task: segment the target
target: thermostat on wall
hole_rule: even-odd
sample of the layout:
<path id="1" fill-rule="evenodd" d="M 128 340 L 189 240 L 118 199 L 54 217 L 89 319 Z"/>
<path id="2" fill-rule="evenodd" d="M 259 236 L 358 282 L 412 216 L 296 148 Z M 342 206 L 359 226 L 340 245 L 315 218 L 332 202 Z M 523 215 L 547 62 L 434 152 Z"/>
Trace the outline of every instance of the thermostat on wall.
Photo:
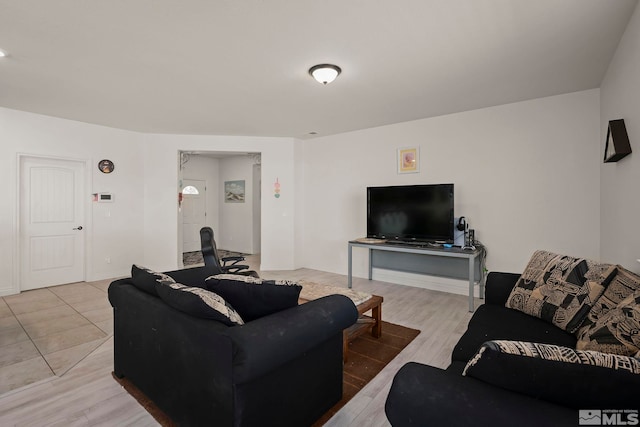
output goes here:
<path id="1" fill-rule="evenodd" d="M 113 202 L 114 197 L 115 196 L 110 193 L 95 193 L 93 194 L 94 198 L 94 201 L 101 202 Z"/>

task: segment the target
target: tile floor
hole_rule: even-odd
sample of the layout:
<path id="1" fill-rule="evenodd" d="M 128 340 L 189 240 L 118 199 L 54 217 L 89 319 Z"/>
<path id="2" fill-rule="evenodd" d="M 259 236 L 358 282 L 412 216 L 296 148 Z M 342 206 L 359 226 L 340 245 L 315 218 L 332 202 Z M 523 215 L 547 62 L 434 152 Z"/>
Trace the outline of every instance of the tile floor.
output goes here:
<path id="1" fill-rule="evenodd" d="M 105 341 L 113 333 L 112 310 L 107 298 L 107 289 L 111 279 L 88 283 L 75 283 L 28 291 L 15 295 L 0 298 L 0 394 L 55 376 L 61 376 Z"/>
<path id="2" fill-rule="evenodd" d="M 75 283 L 28 291 L 12 296 L 0 297 L 0 395 L 9 391 L 56 376 L 60 377 L 103 343 L 113 332 L 112 308 L 107 298 L 107 289 L 113 278 L 103 281 Z M 248 256 L 247 261 L 259 266 L 259 256 Z M 203 265 L 201 255 L 197 252 L 200 256 L 191 267 Z"/>

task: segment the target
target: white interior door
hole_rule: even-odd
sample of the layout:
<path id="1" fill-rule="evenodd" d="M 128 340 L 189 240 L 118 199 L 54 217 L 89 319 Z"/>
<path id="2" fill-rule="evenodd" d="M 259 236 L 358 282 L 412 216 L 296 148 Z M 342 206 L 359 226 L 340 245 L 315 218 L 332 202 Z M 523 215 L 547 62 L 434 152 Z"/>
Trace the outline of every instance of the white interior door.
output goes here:
<path id="1" fill-rule="evenodd" d="M 66 283 L 84 281 L 84 185 L 85 163 L 76 161 L 30 157 L 22 157 L 20 161 L 20 247 L 21 291 Z"/>
<path id="2" fill-rule="evenodd" d="M 183 252 L 199 251 L 201 249 L 200 236 L 200 229 L 205 226 L 206 218 L 206 188 L 205 181 L 201 180 L 184 180 L 183 181 L 183 199 L 182 203 L 183 223 Z"/>

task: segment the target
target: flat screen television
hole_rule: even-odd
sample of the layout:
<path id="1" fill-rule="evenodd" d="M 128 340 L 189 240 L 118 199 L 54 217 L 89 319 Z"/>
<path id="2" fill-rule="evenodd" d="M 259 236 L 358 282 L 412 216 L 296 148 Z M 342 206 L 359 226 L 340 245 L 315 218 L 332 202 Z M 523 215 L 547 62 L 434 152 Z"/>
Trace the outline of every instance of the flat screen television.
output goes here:
<path id="1" fill-rule="evenodd" d="M 433 184 L 427 185 L 373 187 L 367 187 L 367 237 L 387 240 L 437 242 L 452 243 L 454 238 L 454 184 Z"/>

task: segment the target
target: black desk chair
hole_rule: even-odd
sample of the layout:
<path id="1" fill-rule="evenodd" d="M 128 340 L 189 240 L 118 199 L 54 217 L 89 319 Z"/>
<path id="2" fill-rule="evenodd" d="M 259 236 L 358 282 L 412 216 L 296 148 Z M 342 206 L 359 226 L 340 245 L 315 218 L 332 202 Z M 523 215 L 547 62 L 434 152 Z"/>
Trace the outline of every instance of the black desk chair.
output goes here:
<path id="1" fill-rule="evenodd" d="M 200 230 L 201 244 L 201 250 L 204 260 L 205 265 L 214 267 L 223 273 L 246 275 L 258 277 L 258 274 L 254 271 L 249 269 L 249 265 L 239 264 L 238 263 L 245 260 L 245 257 L 241 256 L 232 256 L 220 258 L 219 256 L 214 238 L 214 233 L 211 227 L 204 227 Z"/>

